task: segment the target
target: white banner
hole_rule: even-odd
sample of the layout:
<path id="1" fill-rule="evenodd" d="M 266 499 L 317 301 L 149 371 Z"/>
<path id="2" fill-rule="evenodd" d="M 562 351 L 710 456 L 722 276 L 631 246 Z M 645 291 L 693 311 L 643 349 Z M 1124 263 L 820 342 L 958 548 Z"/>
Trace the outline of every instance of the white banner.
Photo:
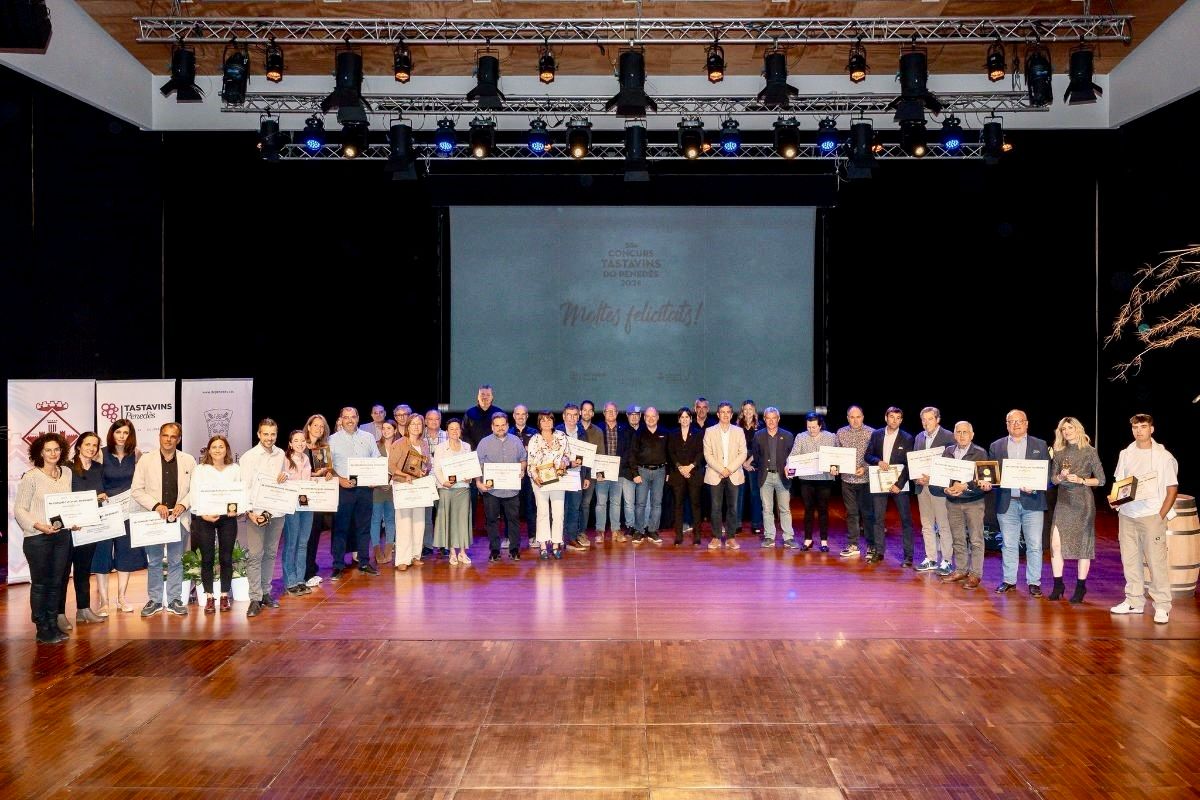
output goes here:
<path id="1" fill-rule="evenodd" d="M 10 380 L 7 384 L 8 414 L 8 578 L 9 583 L 29 581 L 29 570 L 23 551 L 23 533 L 14 519 L 14 503 L 20 478 L 32 466 L 28 458 L 28 447 L 38 435 L 48 432 L 61 432 L 72 446 L 81 434 L 92 429 L 95 405 L 95 381 L 89 380 Z"/>
<path id="2" fill-rule="evenodd" d="M 156 380 L 96 381 L 96 430 L 100 437 L 102 445 L 106 442 L 109 429 L 118 419 L 127 419 L 134 424 L 138 450 L 148 453 L 158 447 L 158 432 L 162 424 L 169 422 L 178 422 L 175 395 L 175 379 Z"/>
<path id="3" fill-rule="evenodd" d="M 220 380 L 181 380 L 181 422 L 183 430 L 181 449 L 195 456 L 199 462 L 210 437 L 219 434 L 229 439 L 235 462 L 255 444 L 252 415 L 253 378 Z"/>

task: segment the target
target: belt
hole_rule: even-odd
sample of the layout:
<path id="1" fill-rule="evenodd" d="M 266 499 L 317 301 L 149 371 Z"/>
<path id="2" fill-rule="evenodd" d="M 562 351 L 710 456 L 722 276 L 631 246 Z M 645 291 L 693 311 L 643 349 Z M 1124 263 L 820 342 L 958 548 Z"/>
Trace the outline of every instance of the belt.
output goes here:
<path id="1" fill-rule="evenodd" d="M 773 474 L 778 472 L 777 470 L 773 469 L 768 469 L 765 471 L 769 474 Z"/>
<path id="2" fill-rule="evenodd" d="M 641 465 L 641 467 L 650 470 L 657 470 L 664 467 L 666 464 L 660 464 L 658 465 Z"/>

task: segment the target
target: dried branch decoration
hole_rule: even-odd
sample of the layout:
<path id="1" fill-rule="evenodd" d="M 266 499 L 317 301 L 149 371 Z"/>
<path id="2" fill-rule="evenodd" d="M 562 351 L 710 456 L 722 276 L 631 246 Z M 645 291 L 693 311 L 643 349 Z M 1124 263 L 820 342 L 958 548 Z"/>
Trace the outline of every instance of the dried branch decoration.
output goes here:
<path id="1" fill-rule="evenodd" d="M 1114 322 L 1112 330 L 1103 342 L 1105 347 L 1121 339 L 1124 328 L 1132 327 L 1142 348 L 1130 361 L 1115 364 L 1112 380 L 1127 381 L 1130 373 L 1137 374 L 1141 370 L 1146 356 L 1153 351 L 1168 348 L 1183 340 L 1200 338 L 1200 301 L 1188 302 L 1182 310 L 1151 324 L 1145 322 L 1146 313 L 1153 311 L 1152 306 L 1174 294 L 1181 286 L 1200 283 L 1200 244 L 1182 250 L 1164 251 L 1169 257 L 1155 266 L 1145 266 L 1134 275 L 1138 279 L 1131 290 L 1129 299 L 1121 308 Z"/>

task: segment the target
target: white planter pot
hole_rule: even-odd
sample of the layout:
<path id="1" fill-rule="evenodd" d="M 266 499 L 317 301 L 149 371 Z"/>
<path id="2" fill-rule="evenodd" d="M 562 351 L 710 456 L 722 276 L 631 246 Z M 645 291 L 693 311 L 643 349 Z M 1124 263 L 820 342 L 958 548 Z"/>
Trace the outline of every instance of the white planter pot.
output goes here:
<path id="1" fill-rule="evenodd" d="M 234 577 L 231 582 L 231 595 L 233 600 L 245 602 L 250 600 L 249 591 L 249 582 L 247 577 Z"/>

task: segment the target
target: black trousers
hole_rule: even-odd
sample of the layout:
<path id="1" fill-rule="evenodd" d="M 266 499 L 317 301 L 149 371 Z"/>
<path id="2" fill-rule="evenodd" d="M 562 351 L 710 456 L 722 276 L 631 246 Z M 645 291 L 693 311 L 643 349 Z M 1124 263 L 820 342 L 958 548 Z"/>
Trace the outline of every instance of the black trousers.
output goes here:
<path id="1" fill-rule="evenodd" d="M 685 499 L 689 500 L 692 508 L 697 509 L 701 507 L 701 488 L 703 484 L 703 470 L 697 467 L 693 469 L 690 477 L 686 478 L 675 468 L 671 469 L 668 478 L 668 482 L 673 498 L 673 523 L 676 539 L 681 539 L 683 526 L 683 511 Z M 700 532 L 699 525 L 693 522 L 693 534 L 699 541 Z"/>
<path id="2" fill-rule="evenodd" d="M 332 512 L 314 512 L 312 519 L 312 525 L 307 543 L 305 582 L 318 574 L 317 553 L 321 532 L 328 530 L 332 531 Z"/>
<path id="3" fill-rule="evenodd" d="M 233 568 L 233 550 L 237 535 L 237 525 L 236 518 L 222 515 L 216 523 L 208 522 L 194 515 L 191 530 L 193 539 L 201 552 L 201 580 L 205 593 L 213 594 L 214 568 L 214 555 L 219 560 L 221 593 L 230 594 Z"/>
<path id="4" fill-rule="evenodd" d="M 81 546 L 75 548 L 68 535 L 68 544 L 70 548 L 70 555 L 66 564 L 66 568 L 62 576 L 58 601 L 59 608 L 57 613 L 65 614 L 65 606 L 68 586 L 72 573 L 78 611 L 90 608 L 90 580 L 92 559 L 99 543 L 93 543 Z"/>
<path id="5" fill-rule="evenodd" d="M 834 481 L 820 481 L 800 480 L 801 494 L 804 510 L 804 528 L 806 541 L 813 541 L 813 535 L 814 521 L 819 520 L 819 530 L 820 540 L 823 544 L 828 542 L 829 514 L 828 505 Z"/>
<path id="6" fill-rule="evenodd" d="M 373 501 L 371 487 L 355 487 L 347 489 L 339 487 L 339 505 L 334 520 L 333 530 L 331 536 L 332 569 L 345 569 L 344 557 L 348 546 L 354 546 L 358 551 L 360 568 L 370 565 L 370 537 L 369 532 Z"/>
<path id="7" fill-rule="evenodd" d="M 24 538 L 22 544 L 24 554 L 29 566 L 31 586 L 30 593 L 31 618 L 34 623 L 52 624 L 59 611 L 63 585 L 62 576 L 70 565 L 71 543 L 71 532 L 65 529 L 53 534 L 32 533 Z"/>
<path id="8" fill-rule="evenodd" d="M 727 537 L 731 538 L 735 536 L 740 527 L 740 523 L 736 518 L 737 487 L 733 485 L 730 478 L 722 478 L 719 484 L 711 487 L 711 496 L 712 526 L 713 536 L 723 539 Z"/>
<path id="9" fill-rule="evenodd" d="M 874 507 L 869 490 L 869 485 L 865 483 L 849 483 L 843 480 L 841 490 L 845 509 L 847 525 L 847 545 L 857 545 L 860 537 L 866 539 L 868 543 L 872 543 L 872 535 Z"/>
<path id="10" fill-rule="evenodd" d="M 499 519 L 502 512 L 505 520 L 505 535 L 509 540 L 509 550 L 511 555 L 520 551 L 520 532 L 519 521 L 520 495 L 506 498 L 499 498 L 490 493 L 482 493 L 488 539 L 491 553 L 497 555 L 500 551 L 501 538 L 499 534 Z"/>

